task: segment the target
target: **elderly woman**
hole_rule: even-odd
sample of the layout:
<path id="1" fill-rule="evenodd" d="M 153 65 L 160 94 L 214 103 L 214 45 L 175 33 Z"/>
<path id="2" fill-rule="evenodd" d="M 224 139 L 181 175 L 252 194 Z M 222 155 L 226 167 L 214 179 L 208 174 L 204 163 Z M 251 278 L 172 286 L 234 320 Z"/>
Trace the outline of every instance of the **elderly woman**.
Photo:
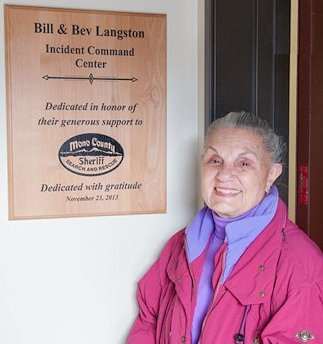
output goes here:
<path id="1" fill-rule="evenodd" d="M 231 113 L 213 122 L 208 131 L 201 161 L 202 195 L 206 205 L 195 217 L 186 228 L 173 236 L 163 249 L 160 256 L 139 283 L 138 293 L 139 313 L 127 339 L 127 344 L 176 343 L 211 344 L 250 343 L 279 344 L 300 343 L 323 343 L 323 263 L 322 252 L 295 224 L 288 220 L 286 207 L 279 197 L 275 182 L 282 172 L 282 159 L 283 143 L 263 119 L 248 113 Z"/>

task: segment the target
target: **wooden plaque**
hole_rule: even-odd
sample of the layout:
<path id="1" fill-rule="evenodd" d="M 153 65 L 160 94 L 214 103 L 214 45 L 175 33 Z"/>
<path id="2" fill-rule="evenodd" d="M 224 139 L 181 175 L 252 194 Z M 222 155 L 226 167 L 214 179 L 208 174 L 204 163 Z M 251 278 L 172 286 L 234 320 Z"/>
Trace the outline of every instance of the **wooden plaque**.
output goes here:
<path id="1" fill-rule="evenodd" d="M 74 10 L 5 5 L 7 92 L 9 190 L 9 219 L 16 219 L 148 213 L 166 212 L 166 15 Z"/>

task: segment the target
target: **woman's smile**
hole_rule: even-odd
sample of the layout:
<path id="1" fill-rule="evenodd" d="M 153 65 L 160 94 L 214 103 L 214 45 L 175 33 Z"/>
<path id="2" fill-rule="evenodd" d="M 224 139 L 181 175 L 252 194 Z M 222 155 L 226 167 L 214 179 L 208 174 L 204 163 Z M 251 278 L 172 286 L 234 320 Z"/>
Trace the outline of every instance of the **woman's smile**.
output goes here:
<path id="1" fill-rule="evenodd" d="M 241 193 L 241 190 L 234 189 L 230 188 L 216 187 L 214 189 L 217 195 L 225 197 L 232 197 L 237 195 Z"/>

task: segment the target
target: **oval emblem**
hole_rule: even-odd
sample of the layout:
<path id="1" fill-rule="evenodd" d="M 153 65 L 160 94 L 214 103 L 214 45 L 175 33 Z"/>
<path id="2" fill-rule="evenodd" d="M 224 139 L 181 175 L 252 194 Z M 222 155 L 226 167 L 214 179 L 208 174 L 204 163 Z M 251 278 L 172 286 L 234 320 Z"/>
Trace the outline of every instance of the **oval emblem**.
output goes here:
<path id="1" fill-rule="evenodd" d="M 96 176 L 105 174 L 114 170 L 121 164 L 124 156 L 124 152 L 122 146 L 114 139 L 105 135 L 94 133 L 85 133 L 73 137 L 64 142 L 59 151 L 59 159 L 62 165 L 69 171 L 76 174 L 86 176 Z"/>

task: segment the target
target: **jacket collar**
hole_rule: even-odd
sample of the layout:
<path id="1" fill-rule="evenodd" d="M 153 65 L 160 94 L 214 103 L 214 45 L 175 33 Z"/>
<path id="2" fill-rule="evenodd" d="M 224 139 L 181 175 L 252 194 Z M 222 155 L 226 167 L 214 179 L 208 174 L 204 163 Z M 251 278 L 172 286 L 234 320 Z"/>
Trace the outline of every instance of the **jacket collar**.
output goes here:
<path id="1" fill-rule="evenodd" d="M 250 246 L 246 250 L 237 263 L 231 274 L 224 285 L 243 305 L 254 304 L 258 304 L 266 302 L 271 296 L 274 286 L 277 263 L 280 255 L 283 239 L 283 231 L 287 222 L 287 209 L 283 202 L 279 200 L 277 211 L 274 218 Z"/>
<path id="2" fill-rule="evenodd" d="M 287 222 L 287 209 L 283 202 L 279 199 L 277 210 L 273 219 L 255 240 L 246 250 L 239 260 L 228 278 L 224 284 L 224 288 L 228 290 L 244 305 L 264 303 L 270 299 L 272 294 L 275 280 L 276 268 L 279 258 L 284 238 L 283 232 Z M 167 275 L 174 284 L 178 294 L 181 300 L 184 305 L 189 305 L 192 295 L 192 285 L 193 281 L 190 273 L 188 259 L 185 253 L 185 234 L 183 230 L 182 235 L 182 240 L 179 240 L 178 245 L 173 251 L 167 267 Z"/>

